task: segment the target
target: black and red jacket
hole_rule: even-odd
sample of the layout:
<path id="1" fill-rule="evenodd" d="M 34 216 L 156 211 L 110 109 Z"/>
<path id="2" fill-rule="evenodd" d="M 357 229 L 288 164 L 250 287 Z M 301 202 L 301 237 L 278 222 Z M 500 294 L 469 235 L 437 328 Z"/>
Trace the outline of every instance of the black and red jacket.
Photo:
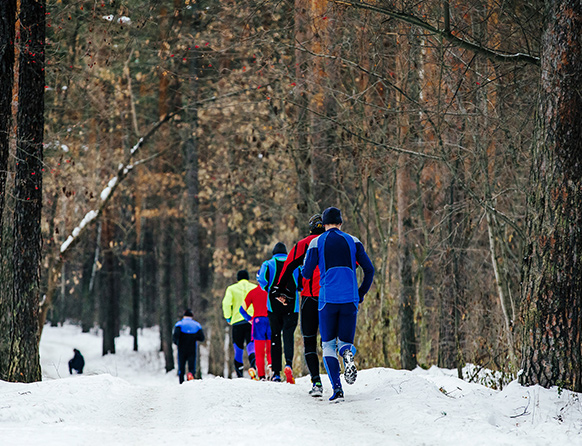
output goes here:
<path id="1" fill-rule="evenodd" d="M 289 282 L 293 283 L 293 273 L 297 268 L 302 266 L 307 250 L 312 239 L 313 239 L 319 236 L 317 234 L 313 234 L 299 241 L 290 251 L 282 268 L 277 285 L 283 290 L 287 289 L 287 285 Z M 319 295 L 320 286 L 319 282 L 320 278 L 319 268 L 316 268 L 311 278 L 312 279 L 306 279 L 301 276 L 301 283 L 302 287 L 300 292 L 301 296 L 318 297 Z"/>

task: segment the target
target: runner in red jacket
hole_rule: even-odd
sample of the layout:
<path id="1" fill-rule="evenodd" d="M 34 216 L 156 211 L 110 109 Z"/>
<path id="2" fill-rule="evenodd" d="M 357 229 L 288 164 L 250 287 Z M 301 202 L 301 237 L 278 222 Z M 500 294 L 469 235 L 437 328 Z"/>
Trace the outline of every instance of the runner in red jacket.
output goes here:
<path id="1" fill-rule="evenodd" d="M 312 277 L 308 279 L 301 277 L 301 306 L 300 310 L 301 320 L 301 328 L 304 344 L 305 359 L 310 373 L 313 386 L 310 395 L 315 396 L 322 396 L 323 389 L 319 372 L 319 361 L 317 351 L 317 335 L 319 323 L 318 314 L 319 278 L 319 271 L 316 267 Z M 284 264 L 277 286 L 276 295 L 294 296 L 294 294 L 287 289 L 287 285 L 293 283 L 293 272 L 303 265 L 304 258 L 311 240 L 325 231 L 320 214 L 315 214 L 309 221 L 310 235 L 298 242 L 291 250 Z"/>
<path id="2" fill-rule="evenodd" d="M 248 292 L 239 311 L 247 321 L 251 321 L 252 327 L 252 332 L 251 337 L 254 342 L 255 348 L 255 358 L 258 376 L 258 380 L 266 380 L 265 354 L 267 358 L 267 367 L 270 371 L 271 365 L 271 331 L 268 316 L 268 309 L 267 305 L 268 295 L 259 285 Z M 252 322 L 248 312 L 251 305 L 253 308 Z M 253 378 L 251 369 L 248 370 Z"/>

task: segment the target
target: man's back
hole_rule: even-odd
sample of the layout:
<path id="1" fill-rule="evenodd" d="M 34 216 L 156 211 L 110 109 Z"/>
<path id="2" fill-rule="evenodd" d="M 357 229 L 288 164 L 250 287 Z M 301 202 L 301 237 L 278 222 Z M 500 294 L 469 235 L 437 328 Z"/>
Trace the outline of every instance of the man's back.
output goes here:
<path id="1" fill-rule="evenodd" d="M 370 287 L 373 276 L 374 269 L 359 239 L 336 228 L 331 228 L 311 241 L 306 256 L 303 271 L 304 277 L 311 278 L 316 266 L 320 268 L 320 305 L 327 303 L 347 303 L 352 302 L 357 303 Z M 358 291 L 356 268 L 358 264 L 364 269 L 364 281 Z"/>
<path id="2" fill-rule="evenodd" d="M 241 279 L 236 283 L 227 287 L 223 301 L 223 313 L 225 318 L 230 321 L 231 325 L 240 322 L 244 321 L 244 319 L 240 313 L 239 310 L 245 298 L 249 291 L 250 291 L 257 286 L 245 279 Z"/>
<path id="3" fill-rule="evenodd" d="M 189 317 L 186 317 L 176 323 L 175 326 L 173 336 L 173 341 L 181 351 L 195 351 L 197 341 L 204 341 L 205 338 L 201 324 Z"/>

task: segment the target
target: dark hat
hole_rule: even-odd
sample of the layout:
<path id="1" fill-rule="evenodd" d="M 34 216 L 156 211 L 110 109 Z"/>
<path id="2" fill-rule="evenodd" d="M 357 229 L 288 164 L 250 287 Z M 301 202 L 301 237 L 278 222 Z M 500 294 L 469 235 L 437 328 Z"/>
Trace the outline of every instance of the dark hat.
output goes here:
<path id="1" fill-rule="evenodd" d="M 273 255 L 278 254 L 287 254 L 287 249 L 285 244 L 281 242 L 277 242 L 272 251 L 272 253 Z"/>
<path id="2" fill-rule="evenodd" d="M 320 234 L 324 232 L 324 228 L 322 218 L 320 214 L 315 214 L 310 218 L 309 223 L 309 229 L 311 234 Z"/>
<path id="3" fill-rule="evenodd" d="M 184 316 L 193 317 L 193 313 L 191 309 L 186 309 L 184 313 Z"/>
<path id="4" fill-rule="evenodd" d="M 342 224 L 343 222 L 341 212 L 338 208 L 332 207 L 328 207 L 330 208 L 325 209 L 322 215 L 322 220 L 324 225 L 333 224 Z"/>
<path id="5" fill-rule="evenodd" d="M 249 280 L 249 274 L 247 270 L 241 270 L 237 272 L 237 281 L 243 280 L 244 279 Z"/>

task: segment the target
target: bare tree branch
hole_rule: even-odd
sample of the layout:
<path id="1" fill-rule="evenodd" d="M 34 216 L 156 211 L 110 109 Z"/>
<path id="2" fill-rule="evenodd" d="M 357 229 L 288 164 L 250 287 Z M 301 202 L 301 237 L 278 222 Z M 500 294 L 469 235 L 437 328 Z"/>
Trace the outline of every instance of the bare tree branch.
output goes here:
<path id="1" fill-rule="evenodd" d="M 532 55 L 521 53 L 510 54 L 502 53 L 462 39 L 456 36 L 449 29 L 440 30 L 437 28 L 413 15 L 375 6 L 367 3 L 343 0 L 329 0 L 333 3 L 340 5 L 373 11 L 408 23 L 430 32 L 450 42 L 454 45 L 482 55 L 487 58 L 495 61 L 504 63 L 511 62 L 522 62 L 538 66 L 540 65 L 540 58 Z"/>

